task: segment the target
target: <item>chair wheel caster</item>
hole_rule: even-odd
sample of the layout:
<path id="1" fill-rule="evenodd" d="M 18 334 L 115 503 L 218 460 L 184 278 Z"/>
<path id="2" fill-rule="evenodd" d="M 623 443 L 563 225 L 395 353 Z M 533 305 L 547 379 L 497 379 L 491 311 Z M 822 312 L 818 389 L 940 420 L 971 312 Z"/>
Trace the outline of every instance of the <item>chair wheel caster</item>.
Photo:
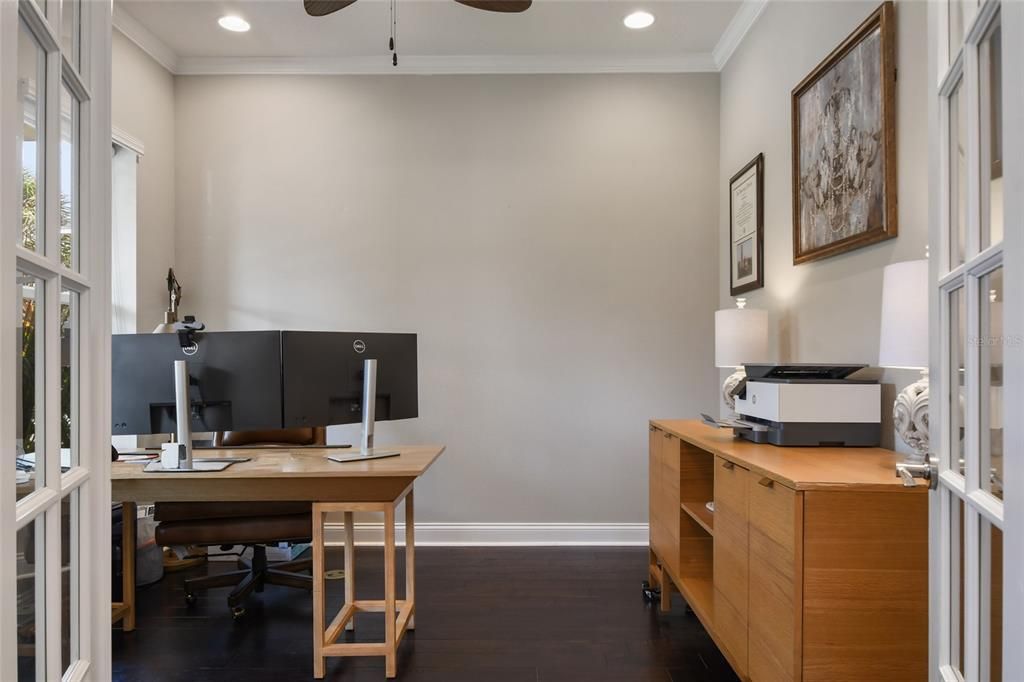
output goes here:
<path id="1" fill-rule="evenodd" d="M 652 588 L 647 580 L 642 582 L 642 597 L 645 603 L 652 603 L 660 600 L 661 589 L 657 588 Z"/>
<path id="2" fill-rule="evenodd" d="M 232 616 L 233 620 L 237 620 L 244 616 L 245 612 L 245 608 L 241 606 L 232 607 Z"/>
<path id="3" fill-rule="evenodd" d="M 190 606 L 195 604 L 197 600 L 196 594 L 192 593 L 186 592 L 184 597 L 186 604 Z"/>

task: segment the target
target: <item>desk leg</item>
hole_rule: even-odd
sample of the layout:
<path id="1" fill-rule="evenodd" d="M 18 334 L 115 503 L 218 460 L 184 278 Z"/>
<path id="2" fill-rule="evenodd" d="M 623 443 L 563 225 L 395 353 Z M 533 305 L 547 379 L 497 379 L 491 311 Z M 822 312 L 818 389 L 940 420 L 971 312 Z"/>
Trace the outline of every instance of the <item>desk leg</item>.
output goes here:
<path id="1" fill-rule="evenodd" d="M 354 518 L 353 512 L 344 512 L 345 543 L 344 558 L 345 606 L 355 603 L 355 567 Z M 355 627 L 355 617 L 353 616 L 345 625 L 345 630 L 354 631 Z"/>
<path id="2" fill-rule="evenodd" d="M 415 543 L 414 520 L 414 506 L 413 491 L 410 490 L 405 499 L 405 537 L 406 583 L 405 600 L 411 607 L 411 614 L 408 619 L 407 630 L 414 630 L 415 606 Z"/>
<path id="3" fill-rule="evenodd" d="M 385 597 L 384 601 L 386 677 L 390 679 L 397 676 L 396 661 L 396 573 L 395 558 L 395 507 L 390 505 L 384 510 L 385 554 L 384 558 L 385 574 Z"/>
<path id="4" fill-rule="evenodd" d="M 124 632 L 134 631 L 136 622 L 135 603 L 135 567 L 137 532 L 136 528 L 137 516 L 137 507 L 135 502 L 122 502 L 122 565 L 123 581 L 122 588 L 123 594 L 122 599 L 126 610 L 122 622 Z"/>
<path id="5" fill-rule="evenodd" d="M 312 507 L 312 535 L 313 569 L 312 573 L 313 585 L 313 675 L 315 679 L 322 679 L 325 675 L 325 659 L 323 655 L 325 632 L 324 556 L 323 527 L 324 514 L 319 504 L 314 503 Z"/>

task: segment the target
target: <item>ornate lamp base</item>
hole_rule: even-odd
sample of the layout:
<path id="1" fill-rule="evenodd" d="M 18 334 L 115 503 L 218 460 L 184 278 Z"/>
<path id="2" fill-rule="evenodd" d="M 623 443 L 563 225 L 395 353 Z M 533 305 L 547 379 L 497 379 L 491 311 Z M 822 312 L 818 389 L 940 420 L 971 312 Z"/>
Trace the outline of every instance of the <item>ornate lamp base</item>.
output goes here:
<path id="1" fill-rule="evenodd" d="M 734 373 L 727 377 L 722 386 L 722 397 L 727 407 L 731 410 L 735 411 L 735 396 L 732 394 L 736 387 L 746 376 L 744 368 L 738 367 Z"/>
<path id="2" fill-rule="evenodd" d="M 929 449 L 929 395 L 928 372 L 923 370 L 921 379 L 902 390 L 896 398 L 893 410 L 895 429 L 902 440 L 913 450 L 913 454 L 908 456 L 906 460 L 917 463 L 927 462 Z"/>

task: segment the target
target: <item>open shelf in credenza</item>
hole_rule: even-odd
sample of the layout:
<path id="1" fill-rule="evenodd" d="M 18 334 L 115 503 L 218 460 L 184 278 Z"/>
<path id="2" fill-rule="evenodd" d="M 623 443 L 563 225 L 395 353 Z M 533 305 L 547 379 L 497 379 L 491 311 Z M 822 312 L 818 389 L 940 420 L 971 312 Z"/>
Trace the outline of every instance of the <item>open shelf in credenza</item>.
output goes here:
<path id="1" fill-rule="evenodd" d="M 695 521 L 710 535 L 714 536 L 714 515 L 706 506 L 706 501 L 683 501 L 680 508 Z"/>

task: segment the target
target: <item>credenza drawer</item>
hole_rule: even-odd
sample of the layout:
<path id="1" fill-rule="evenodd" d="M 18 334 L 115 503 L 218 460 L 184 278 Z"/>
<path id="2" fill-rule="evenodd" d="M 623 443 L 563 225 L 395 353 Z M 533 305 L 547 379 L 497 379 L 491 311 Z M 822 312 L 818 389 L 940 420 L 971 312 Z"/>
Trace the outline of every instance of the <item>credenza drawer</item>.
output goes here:
<path id="1" fill-rule="evenodd" d="M 714 518 L 715 532 L 713 569 L 715 586 L 731 603 L 740 618 L 746 623 L 748 595 L 748 471 L 723 458 L 715 458 L 714 493 L 715 507 Z"/>
<path id="2" fill-rule="evenodd" d="M 650 433 L 650 526 L 651 545 L 663 565 L 673 574 L 679 575 L 680 550 L 680 439 L 655 428 Z"/>
<path id="3" fill-rule="evenodd" d="M 714 609 L 715 629 L 723 645 L 727 649 L 733 660 L 735 665 L 739 667 L 738 673 L 742 674 L 747 670 L 748 627 L 745 602 L 742 615 L 731 599 L 716 588 L 714 596 Z"/>
<path id="4" fill-rule="evenodd" d="M 749 647 L 748 664 L 751 680 L 780 680 L 799 679 L 798 662 L 800 607 L 796 573 L 798 513 L 799 499 L 796 492 L 752 471 L 748 476 L 749 534 Z"/>
<path id="5" fill-rule="evenodd" d="M 791 555 L 795 548 L 796 532 L 795 526 L 796 518 L 795 514 L 797 499 L 796 492 L 769 478 L 751 471 L 748 475 L 748 486 L 751 532 L 756 530 Z"/>

